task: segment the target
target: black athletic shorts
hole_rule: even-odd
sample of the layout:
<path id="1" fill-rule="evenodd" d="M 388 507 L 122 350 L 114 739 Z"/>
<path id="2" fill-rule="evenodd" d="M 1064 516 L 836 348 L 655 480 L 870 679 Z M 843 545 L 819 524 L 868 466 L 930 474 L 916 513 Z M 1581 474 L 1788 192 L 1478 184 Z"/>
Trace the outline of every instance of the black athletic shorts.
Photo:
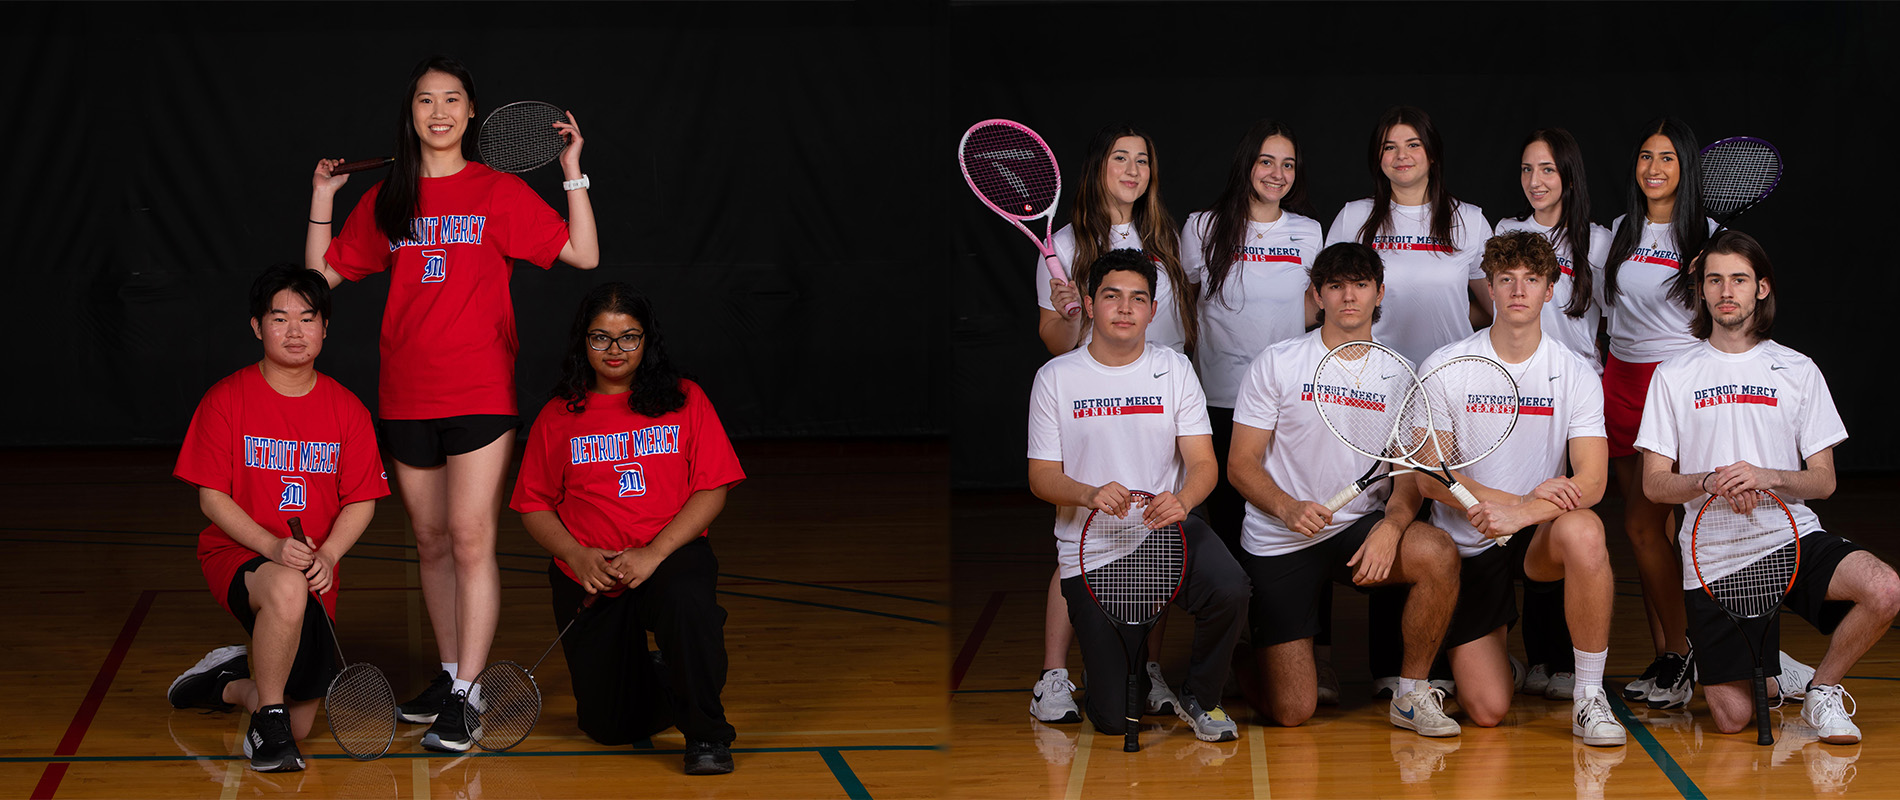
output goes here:
<path id="1" fill-rule="evenodd" d="M 1753 679 L 1753 664 L 1750 646 L 1719 604 L 1700 585 L 1684 590 L 1689 638 L 1695 648 L 1699 680 L 1706 685 Z M 1830 635 L 1854 604 L 1847 601 L 1829 601 L 1824 598 L 1832 577 L 1842 558 L 1864 549 L 1841 537 L 1821 530 L 1800 537 L 1800 566 L 1795 585 L 1785 598 L 1782 607 L 1808 621 L 1825 635 Z M 1766 676 L 1780 675 L 1779 659 L 1771 655 L 1779 650 L 1779 623 L 1760 618 L 1740 621 L 1750 638 L 1762 634 L 1762 626 L 1768 626 L 1762 646 Z"/>
<path id="2" fill-rule="evenodd" d="M 1253 586 L 1249 609 L 1250 643 L 1256 648 L 1313 637 L 1320 631 L 1321 593 L 1330 592 L 1329 582 L 1347 585 L 1364 592 L 1371 590 L 1353 583 L 1353 568 L 1346 564 L 1363 544 L 1372 527 L 1384 518 L 1384 511 L 1373 511 L 1333 536 L 1294 552 L 1273 556 L 1261 556 L 1245 553 L 1241 563 Z"/>
<path id="3" fill-rule="evenodd" d="M 1539 529 L 1534 525 L 1516 532 L 1508 545 L 1490 547 L 1475 555 L 1461 559 L 1459 598 L 1444 639 L 1443 647 L 1447 650 L 1479 639 L 1501 626 L 1511 626 L 1518 618 L 1513 579 L 1524 581 L 1527 591 L 1553 591 L 1561 582 L 1540 582 L 1529 579 L 1524 572 L 1525 556 Z"/>
<path id="4" fill-rule="evenodd" d="M 466 415 L 437 419 L 415 420 L 383 420 L 380 441 L 386 453 L 397 461 L 413 467 L 428 468 L 445 465 L 447 457 L 476 451 L 519 427 L 519 418 L 514 415 Z"/>
<path id="5" fill-rule="evenodd" d="M 336 646 L 322 617 L 326 612 L 314 595 L 306 593 L 306 604 L 297 653 L 284 689 L 285 698 L 291 702 L 324 699 L 331 681 L 342 668 L 336 659 Z M 227 591 L 228 605 L 249 635 L 254 633 L 255 617 L 249 606 L 249 595 L 245 577 L 271 560 L 260 555 L 245 563 L 236 573 Z"/>

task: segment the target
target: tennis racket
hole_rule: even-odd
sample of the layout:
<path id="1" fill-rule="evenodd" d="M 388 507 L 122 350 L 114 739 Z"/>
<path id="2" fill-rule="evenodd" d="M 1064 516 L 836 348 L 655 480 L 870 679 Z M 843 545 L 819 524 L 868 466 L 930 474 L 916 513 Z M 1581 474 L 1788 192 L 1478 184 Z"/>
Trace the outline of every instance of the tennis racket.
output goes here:
<path id="1" fill-rule="evenodd" d="M 334 738 L 341 749 L 352 758 L 365 761 L 381 758 L 392 744 L 397 725 L 396 704 L 391 686 L 379 669 L 368 663 L 350 664 L 344 656 L 332 621 L 319 604 L 319 611 L 335 646 L 339 665 L 346 665 L 331 681 L 324 699 L 324 711 Z M 298 517 L 291 517 L 288 522 L 293 538 L 301 544 L 310 545 Z"/>
<path id="2" fill-rule="evenodd" d="M 537 101 L 521 101 L 497 108 L 486 117 L 477 129 L 477 150 L 483 163 L 498 171 L 518 173 L 536 169 L 556 159 L 567 145 L 567 138 L 552 124 L 567 121 L 566 113 L 554 105 Z M 382 157 L 345 162 L 332 169 L 332 174 L 346 174 L 380 168 L 393 163 L 393 157 Z"/>
<path id="3" fill-rule="evenodd" d="M 1359 453 L 1376 459 L 1366 474 L 1325 501 L 1329 512 L 1336 512 L 1377 481 L 1419 471 L 1441 482 L 1467 511 L 1479 502 L 1451 473 L 1470 466 L 1498 449 L 1517 422 L 1519 399 L 1516 383 L 1502 365 L 1483 356 L 1469 355 L 1449 359 L 1418 379 L 1402 356 L 1378 343 L 1359 341 L 1339 345 L 1323 358 L 1313 380 L 1313 399 L 1320 416 L 1335 436 Z M 1510 536 L 1497 537 L 1498 545 L 1507 544 Z"/>
<path id="4" fill-rule="evenodd" d="M 1185 532 L 1179 523 L 1155 531 L 1146 527 L 1139 509 L 1154 499 L 1153 493 L 1131 490 L 1131 503 L 1121 518 L 1097 509 L 1085 521 L 1079 546 L 1085 589 L 1111 622 L 1127 627 L 1120 629 L 1127 655 L 1124 752 L 1138 752 L 1140 719 L 1143 699 L 1139 690 L 1139 678 L 1144 672 L 1144 651 L 1149 629 L 1178 593 L 1185 575 Z"/>
<path id="5" fill-rule="evenodd" d="M 1739 508 L 1726 497 L 1712 496 L 1700 507 L 1691 535 L 1693 565 L 1705 591 L 1721 606 L 1748 644 L 1755 659 L 1753 684 L 1759 745 L 1772 745 L 1774 740 L 1769 726 L 1764 654 L 1766 634 L 1773 624 L 1782 602 L 1797 577 L 1800 559 L 1799 534 L 1789 509 L 1774 493 L 1765 490 L 1754 490 Z M 1751 637 L 1742 620 L 1762 620 L 1759 631 Z"/>
<path id="6" fill-rule="evenodd" d="M 525 739 L 537 724 L 542 707 L 542 698 L 533 674 L 578 620 L 602 595 L 593 593 L 584 598 L 574 615 L 531 667 L 524 669 L 515 661 L 504 660 L 489 664 L 474 681 L 480 691 L 471 691 L 465 705 L 465 715 L 471 739 L 484 750 L 499 752 L 512 749 Z"/>
<path id="7" fill-rule="evenodd" d="M 977 123 L 965 133 L 959 145 L 958 158 L 962 172 L 970 188 L 987 207 L 1010 222 L 1034 243 L 1042 255 L 1051 276 L 1067 285 L 1071 283 L 1052 247 L 1051 233 L 1061 188 L 1059 170 L 1053 152 L 1040 136 L 1025 126 L 1009 120 L 993 119 Z M 1044 234 L 1039 238 L 1024 224 L 1040 218 L 1045 219 Z M 1066 316 L 1074 314 L 1081 305 L 1071 301 L 1061 312 Z"/>
<path id="8" fill-rule="evenodd" d="M 1782 161 L 1779 151 L 1769 142 L 1755 137 L 1729 137 L 1710 144 L 1700 151 L 1701 167 L 1700 189 L 1704 210 L 1723 227 L 1772 193 L 1782 177 Z"/>

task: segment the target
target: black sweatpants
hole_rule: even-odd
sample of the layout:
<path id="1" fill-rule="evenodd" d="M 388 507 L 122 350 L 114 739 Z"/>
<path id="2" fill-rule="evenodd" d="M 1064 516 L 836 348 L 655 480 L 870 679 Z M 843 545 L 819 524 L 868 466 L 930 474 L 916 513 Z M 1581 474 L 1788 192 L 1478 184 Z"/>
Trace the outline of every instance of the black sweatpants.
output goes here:
<path id="1" fill-rule="evenodd" d="M 1229 672 L 1232 653 L 1246 624 L 1251 587 L 1246 574 L 1211 529 L 1199 518 L 1191 514 L 1183 524 L 1186 535 L 1186 578 L 1175 603 L 1193 615 L 1195 626 L 1189 675 L 1181 691 L 1192 694 L 1203 710 L 1218 707 Z M 1098 731 L 1111 736 L 1125 733 L 1126 712 L 1127 642 L 1145 637 L 1141 628 L 1112 622 L 1089 596 L 1082 576 L 1063 579 L 1060 584 L 1068 605 L 1070 618 L 1083 654 L 1086 688 L 1086 713 Z M 1147 696 L 1148 680 L 1144 669 L 1139 673 L 1140 698 Z"/>
<path id="2" fill-rule="evenodd" d="M 701 536 L 670 554 L 646 581 L 616 597 L 602 597 L 582 615 L 561 642 L 572 680 L 580 729 L 600 744 L 617 745 L 634 742 L 676 725 L 686 739 L 730 743 L 737 733 L 726 720 L 720 698 L 729 666 L 723 640 L 724 609 L 717 604 L 714 591 L 719 566 L 707 539 Z M 568 623 L 587 593 L 550 561 L 549 574 L 556 631 Z M 646 648 L 646 631 L 653 631 L 661 658 L 656 659 Z"/>

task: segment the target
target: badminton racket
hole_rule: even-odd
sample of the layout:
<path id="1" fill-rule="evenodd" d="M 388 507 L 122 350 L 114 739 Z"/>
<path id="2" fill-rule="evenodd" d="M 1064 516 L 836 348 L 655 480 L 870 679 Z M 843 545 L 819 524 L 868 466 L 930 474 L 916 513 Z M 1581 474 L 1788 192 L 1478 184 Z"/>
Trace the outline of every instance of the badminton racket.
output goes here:
<path id="1" fill-rule="evenodd" d="M 318 614 L 322 617 L 335 647 L 339 665 L 346 665 L 331 681 L 324 699 L 324 711 L 334 738 L 341 749 L 352 758 L 367 761 L 382 757 L 392 744 L 397 725 L 396 704 L 391 686 L 381 671 L 369 663 L 349 663 L 344 655 L 332 621 L 319 604 Z M 297 542 L 309 546 L 299 518 L 292 517 L 287 521 L 293 537 Z"/>

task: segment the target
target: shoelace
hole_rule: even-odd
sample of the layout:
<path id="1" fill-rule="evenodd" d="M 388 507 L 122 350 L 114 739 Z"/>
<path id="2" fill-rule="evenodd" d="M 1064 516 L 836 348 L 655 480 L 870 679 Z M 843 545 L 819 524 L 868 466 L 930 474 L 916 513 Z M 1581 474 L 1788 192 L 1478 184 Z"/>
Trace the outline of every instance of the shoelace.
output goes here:
<path id="1" fill-rule="evenodd" d="M 1592 694 L 1581 711 L 1581 721 L 1586 727 L 1600 721 L 1615 721 L 1615 715 L 1608 705 L 1606 696 L 1599 694 Z"/>
<path id="2" fill-rule="evenodd" d="M 1857 712 L 1857 705 L 1852 697 L 1842 685 L 1832 687 L 1814 687 L 1809 690 L 1809 699 L 1813 701 L 1815 692 L 1819 689 L 1820 695 L 1820 706 L 1814 716 L 1819 720 L 1830 711 L 1838 712 L 1843 716 L 1851 718 Z M 1847 704 L 1854 704 L 1854 710 L 1848 710 Z"/>

